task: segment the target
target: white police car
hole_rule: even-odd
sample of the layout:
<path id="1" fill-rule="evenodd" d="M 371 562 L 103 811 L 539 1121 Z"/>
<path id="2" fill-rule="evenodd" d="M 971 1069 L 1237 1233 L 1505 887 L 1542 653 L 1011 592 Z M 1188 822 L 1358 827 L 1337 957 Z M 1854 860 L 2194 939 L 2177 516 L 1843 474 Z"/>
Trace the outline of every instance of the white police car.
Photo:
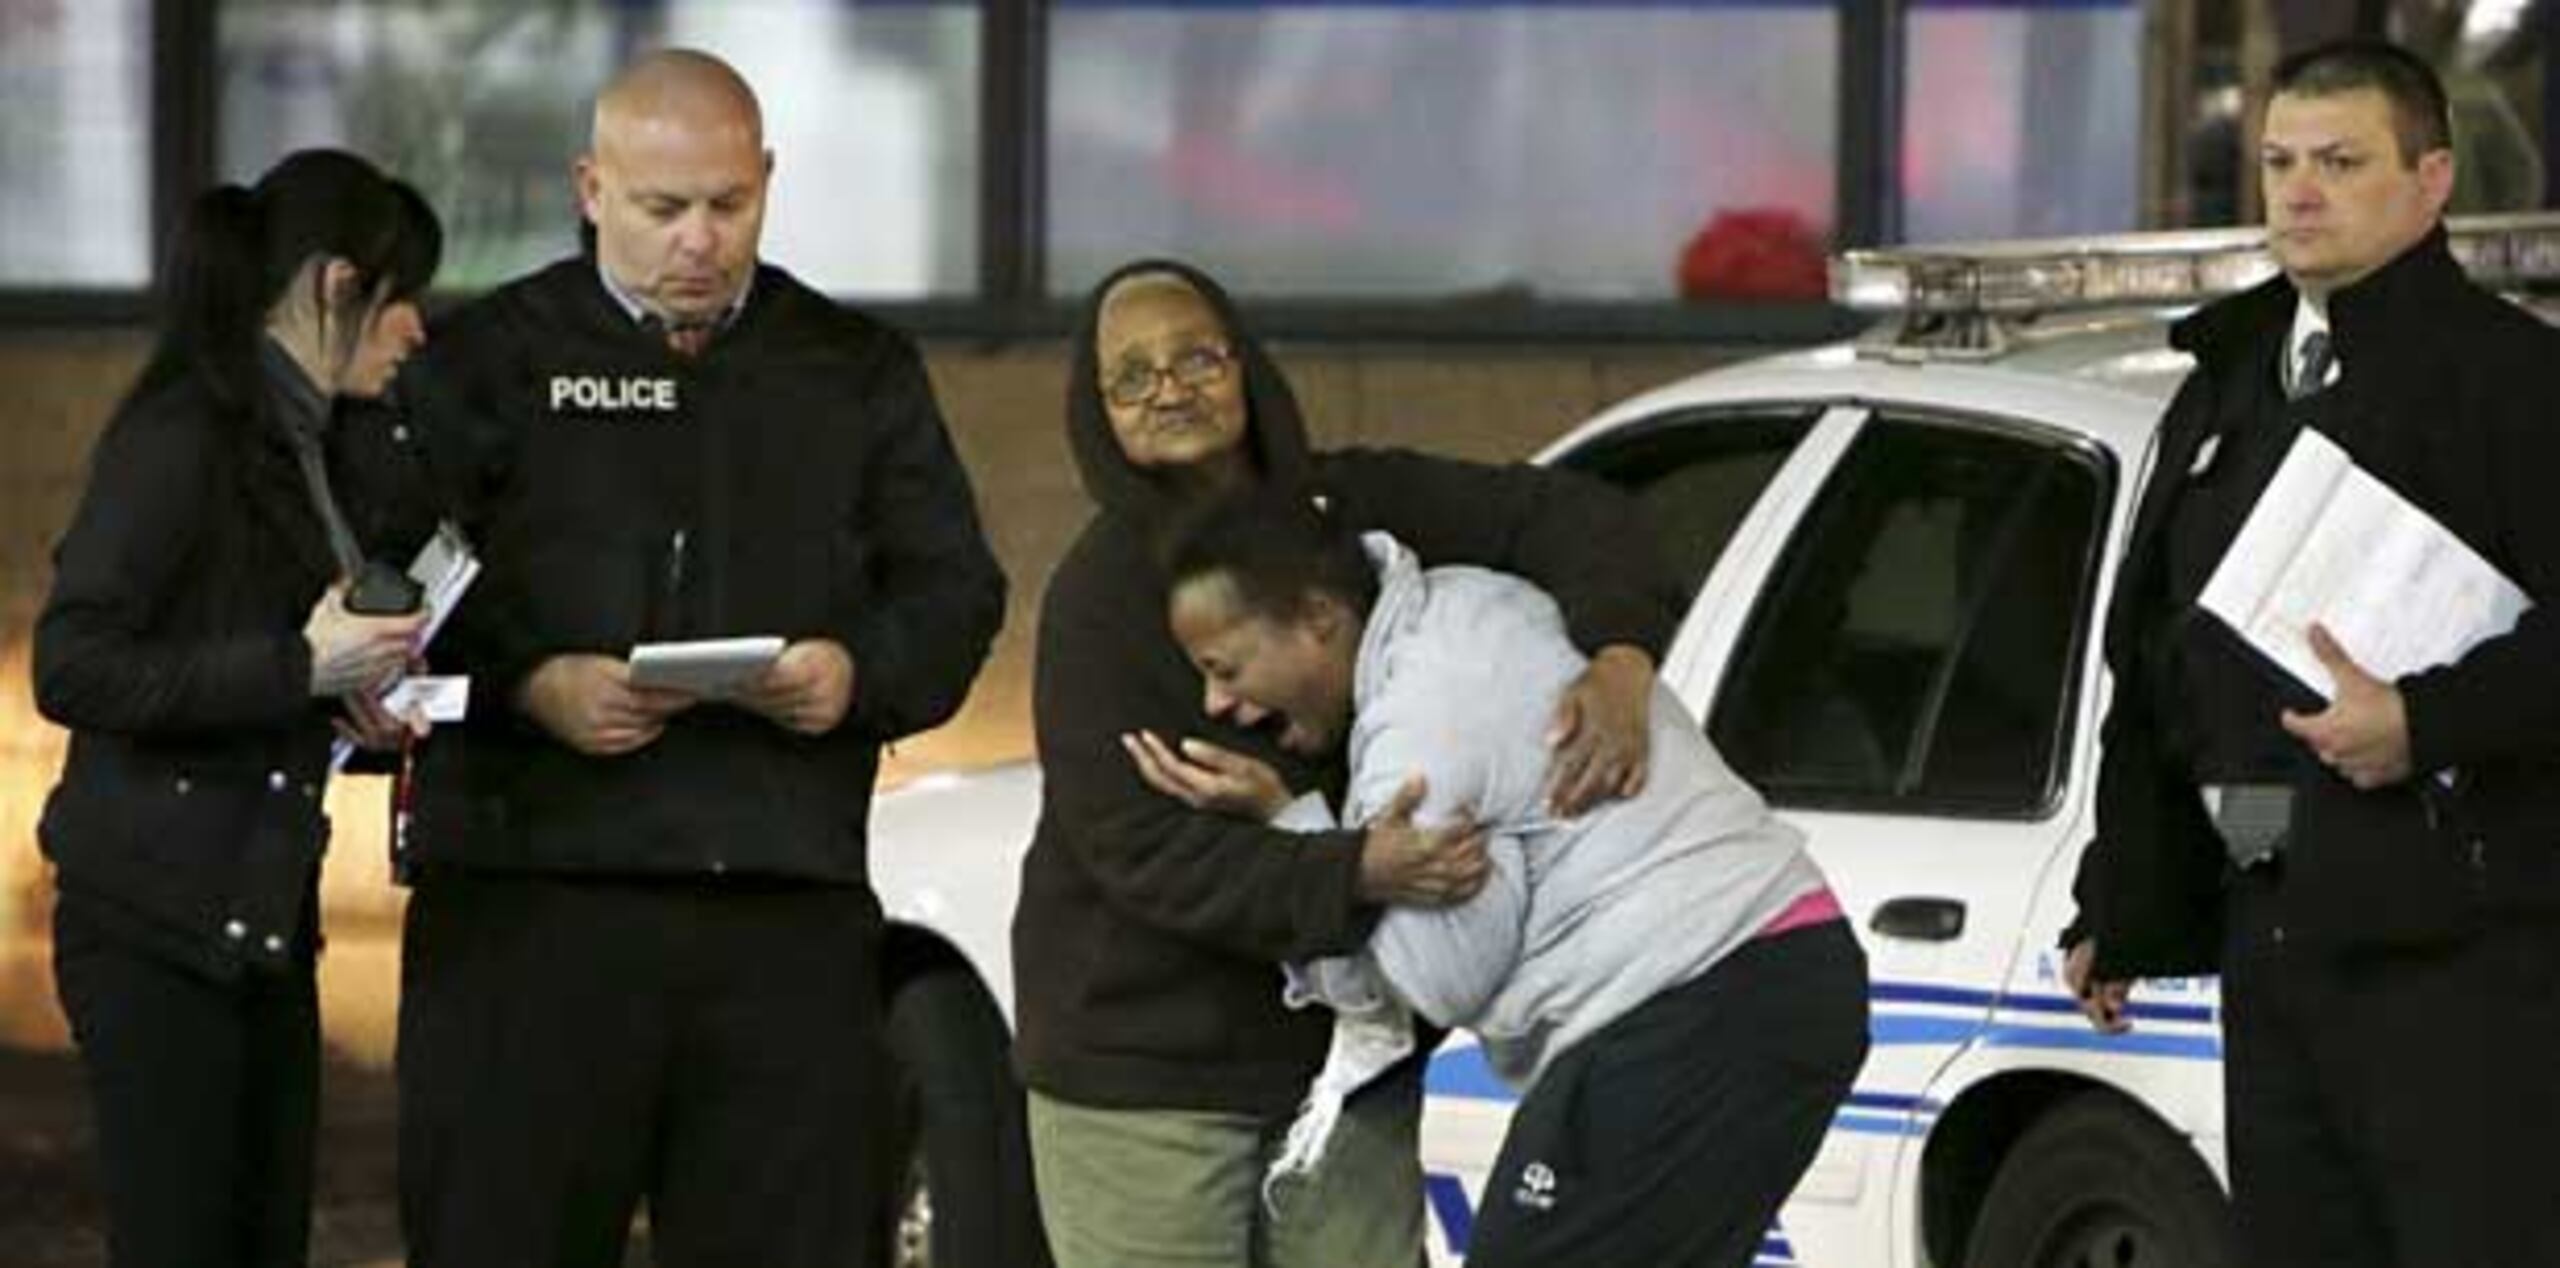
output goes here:
<path id="1" fill-rule="evenodd" d="M 2054 938 L 2073 910 L 2067 889 L 2087 837 L 2106 690 L 2097 630 L 2162 409 L 2189 363 L 2163 343 L 2168 317 L 2197 300 L 2251 286 L 2271 270 L 2254 231 L 1851 254 L 1834 267 L 1836 298 L 1893 315 L 1866 339 L 1697 375 L 1619 404 L 1553 444 L 1538 459 L 1606 477 L 1640 498 L 1695 598 L 1661 670 L 1733 765 L 1806 833 L 1872 959 L 1873 1053 L 1823 1147 L 1760 1250 L 1758 1265 L 2020 1268 L 2226 1264 L 2217 990 L 2211 980 L 2146 982 L 2135 992 L 2131 1034 L 2095 1034 L 2062 988 Z M 893 1005 L 902 1051 L 919 1071 L 965 1067 L 975 1088 L 1000 1086 L 1009 915 L 1038 800 L 1037 771 L 1026 766 L 922 782 L 880 799 L 873 832 L 873 875 L 914 973 Z M 1463 1257 L 1484 1176 L 1515 1100 L 1462 1038 L 1434 1059 L 1423 1139 L 1435 1256 Z M 986 1131 L 1003 1106 L 945 1128 L 927 1087 L 918 1139 L 945 1217 L 929 1262 L 977 1264 L 956 1244 L 1020 1197 L 1005 1151 L 959 1133 Z M 2560 281 L 2560 215 L 2455 221 L 2455 250 L 2490 284 Z M 911 1262 L 924 1262 L 920 1204 L 910 1208 Z"/>

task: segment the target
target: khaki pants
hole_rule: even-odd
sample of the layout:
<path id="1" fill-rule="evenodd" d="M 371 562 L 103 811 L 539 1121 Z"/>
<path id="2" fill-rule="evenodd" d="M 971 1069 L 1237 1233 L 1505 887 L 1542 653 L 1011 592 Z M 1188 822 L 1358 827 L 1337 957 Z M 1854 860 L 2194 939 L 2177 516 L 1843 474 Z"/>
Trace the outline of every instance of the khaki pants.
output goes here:
<path id="1" fill-rule="evenodd" d="M 1262 1205 L 1262 1177 L 1288 1126 L 1287 1120 L 1191 1111 L 1096 1109 L 1030 1093 L 1029 1124 L 1043 1219 L 1057 1268 L 1416 1268 L 1423 1260 L 1423 1204 L 1417 1144 L 1421 1080 L 1407 1075 L 1353 1098 L 1316 1172 L 1280 1187 L 1276 1214 Z"/>

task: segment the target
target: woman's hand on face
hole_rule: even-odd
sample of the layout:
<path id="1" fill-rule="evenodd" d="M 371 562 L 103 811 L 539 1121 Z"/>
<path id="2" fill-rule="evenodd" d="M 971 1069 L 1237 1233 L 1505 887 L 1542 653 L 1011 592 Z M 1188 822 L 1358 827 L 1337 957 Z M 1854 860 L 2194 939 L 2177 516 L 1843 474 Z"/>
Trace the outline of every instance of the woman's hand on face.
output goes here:
<path id="1" fill-rule="evenodd" d="M 311 659 L 309 694 L 319 697 L 374 693 L 401 673 L 416 655 L 426 616 L 422 613 L 396 617 L 362 616 L 346 611 L 344 582 L 331 586 L 315 603 L 302 630 Z"/>
<path id="2" fill-rule="evenodd" d="M 1200 739 L 1183 739 L 1178 748 L 1150 731 L 1143 730 L 1120 738 L 1143 780 L 1153 789 L 1195 808 L 1268 822 L 1293 800 L 1288 789 L 1271 765 Z"/>

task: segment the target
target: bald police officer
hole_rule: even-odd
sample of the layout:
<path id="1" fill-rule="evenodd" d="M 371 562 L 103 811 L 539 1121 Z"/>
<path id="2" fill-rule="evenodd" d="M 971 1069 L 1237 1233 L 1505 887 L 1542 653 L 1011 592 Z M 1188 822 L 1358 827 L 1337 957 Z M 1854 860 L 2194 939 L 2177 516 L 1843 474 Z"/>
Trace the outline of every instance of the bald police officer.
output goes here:
<path id="1" fill-rule="evenodd" d="M 865 819 L 880 745 L 946 719 L 960 703 L 1001 619 L 1003 585 L 913 345 L 756 258 L 771 165 L 753 92 L 729 66 L 697 52 L 643 56 L 601 93 L 576 181 L 592 249 L 494 292 L 446 322 L 416 395 L 440 489 L 487 565 L 436 657 L 476 678 L 477 716 L 427 746 L 401 862 L 411 877 L 399 1055 L 403 1219 L 420 1268 L 619 1265 L 634 1208 L 645 1202 L 657 1263 L 782 1268 L 869 1262 L 865 1234 L 883 1202 L 876 902 L 865 881 Z M 786 647 L 762 676 L 717 699 L 635 684 L 627 654 L 640 642 L 779 635 Z"/>

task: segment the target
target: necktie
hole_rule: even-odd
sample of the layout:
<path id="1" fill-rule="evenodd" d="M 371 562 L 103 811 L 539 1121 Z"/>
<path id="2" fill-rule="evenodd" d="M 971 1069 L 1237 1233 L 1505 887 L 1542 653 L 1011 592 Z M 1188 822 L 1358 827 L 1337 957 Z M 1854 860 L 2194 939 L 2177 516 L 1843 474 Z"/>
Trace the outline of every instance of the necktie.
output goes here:
<path id="1" fill-rule="evenodd" d="M 688 358 L 698 356 L 710 341 L 714 331 L 710 325 L 696 325 L 674 326 L 670 325 L 665 332 L 667 344 L 677 355 Z"/>
<path id="2" fill-rule="evenodd" d="M 2323 389 L 2334 362 L 2328 335 L 2322 331 L 2315 330 L 2304 336 L 2295 353 L 2295 371 L 2287 394 L 2289 399 L 2300 399 Z"/>

